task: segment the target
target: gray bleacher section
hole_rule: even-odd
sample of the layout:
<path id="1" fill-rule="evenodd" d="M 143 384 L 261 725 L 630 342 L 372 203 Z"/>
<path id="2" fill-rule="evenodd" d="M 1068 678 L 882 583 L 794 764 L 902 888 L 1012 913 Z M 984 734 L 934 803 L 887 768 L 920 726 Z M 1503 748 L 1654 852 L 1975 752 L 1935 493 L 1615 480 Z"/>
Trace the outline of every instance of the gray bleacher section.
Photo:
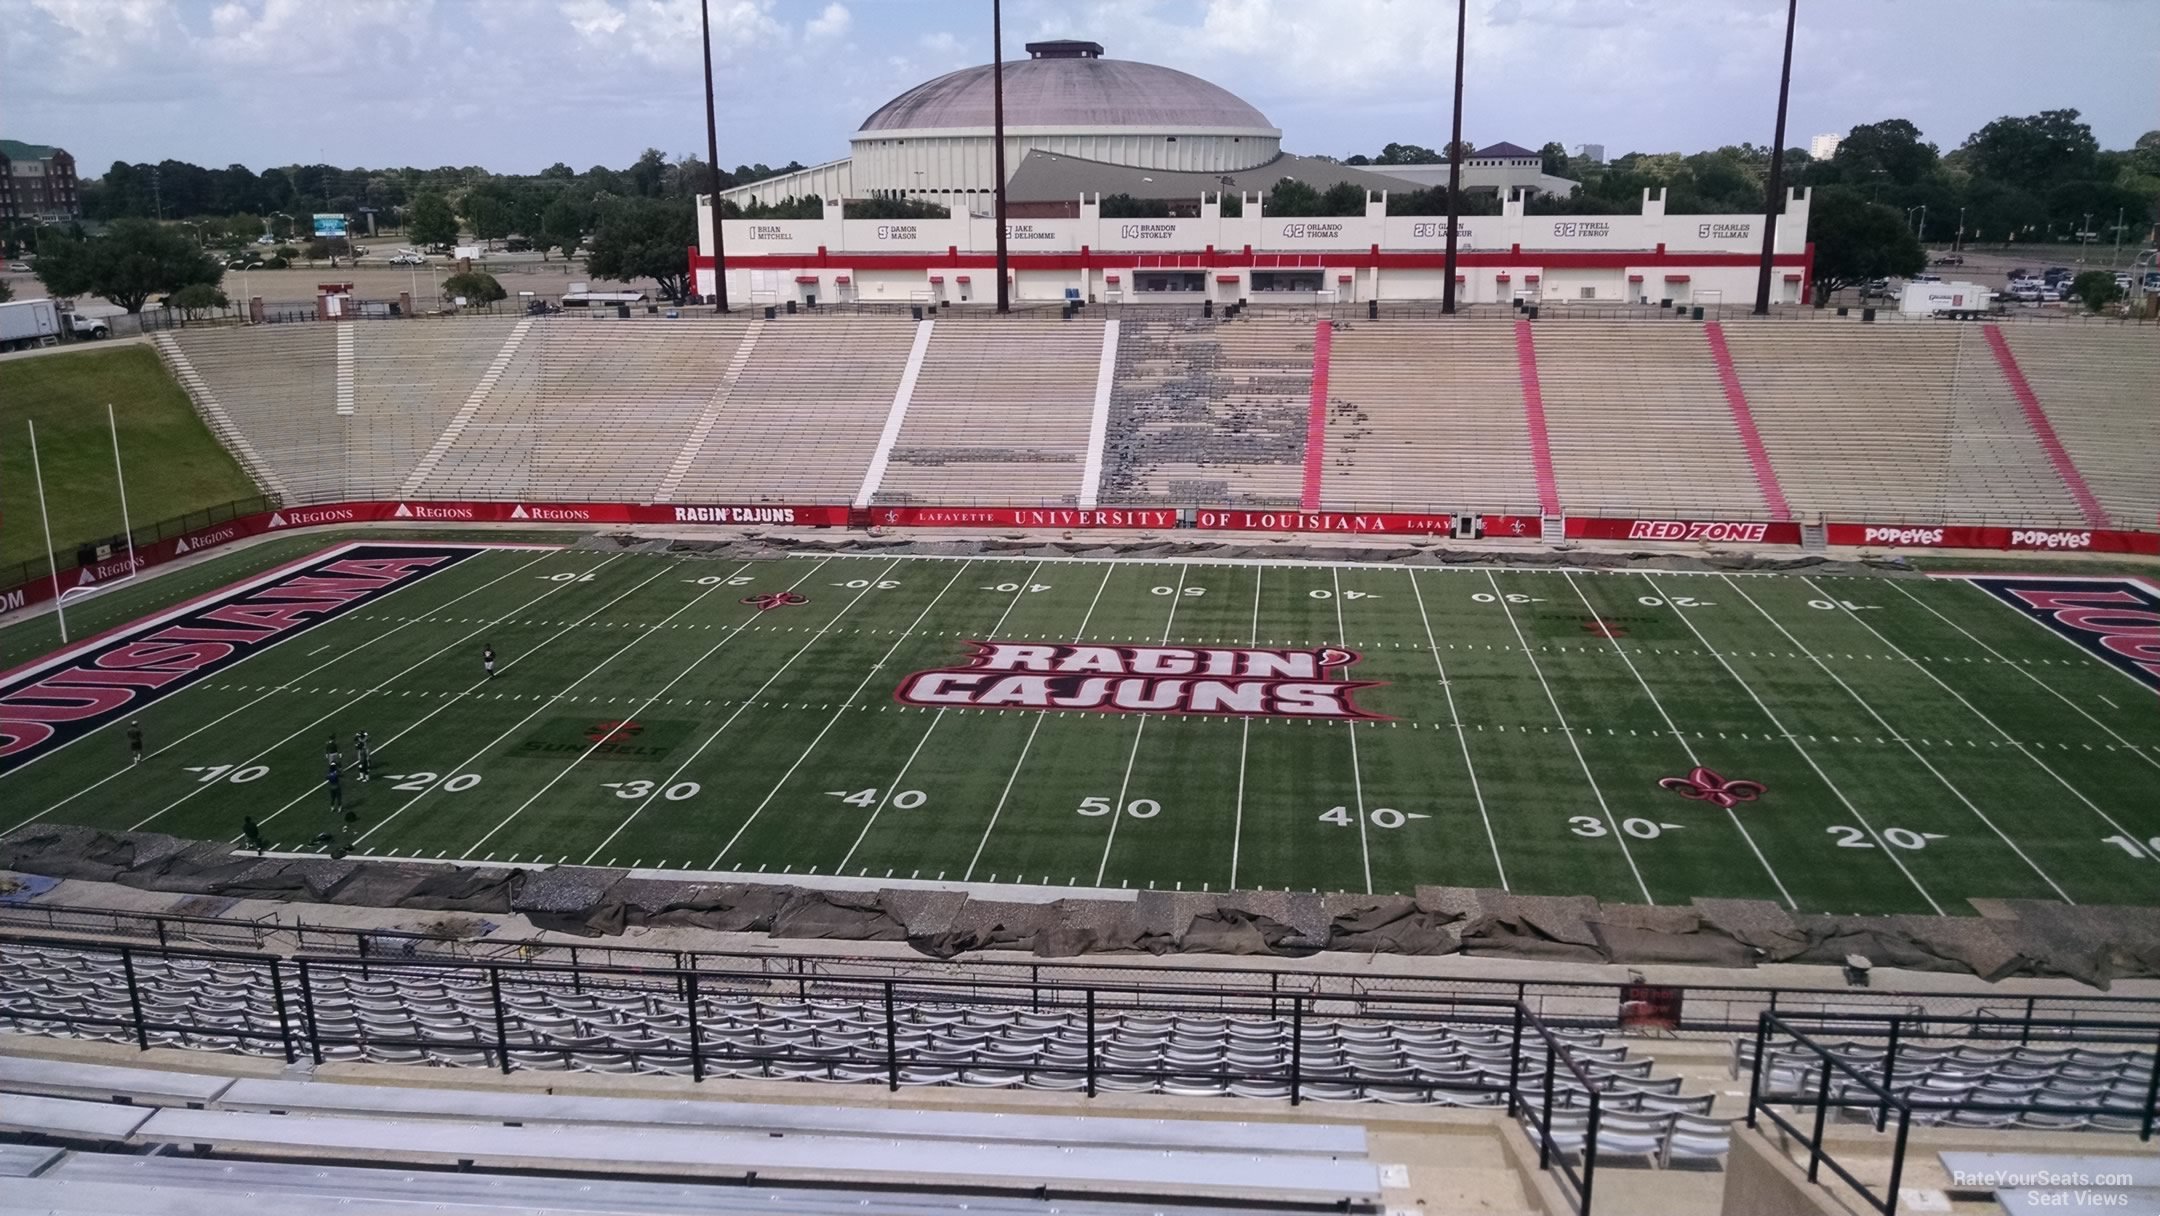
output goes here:
<path id="1" fill-rule="evenodd" d="M 1884 1082 L 1885 1047 L 1850 1041 L 1823 1044 L 1840 1060 L 1896 1093 L 1914 1100 L 2084 1107 L 2095 1112 L 2083 1115 L 1942 1110 L 1914 1111 L 1913 1123 L 1968 1128 L 2020 1128 L 2038 1131 L 2138 1132 L 2153 1071 L 2154 1051 L 2123 1048 L 1905 1044 L 1899 1048 L 1893 1074 Z M 1819 1056 L 1786 1040 L 1771 1040 L 1762 1067 L 1762 1091 L 1780 1104 L 1797 1099 L 1812 1106 L 1821 1082 Z M 1834 1070 L 1829 1085 L 1830 1097 L 1866 1101 L 1870 1093 L 1842 1072 Z M 1736 1040 L 1731 1072 L 1737 1078 L 1753 1069 L 1754 1041 Z M 1873 1119 L 1873 1109 L 1846 1109 L 1837 1113 L 1842 1119 Z"/>
<path id="2" fill-rule="evenodd" d="M 0 1143 L 0 1177 L 15 1179 L 31 1177 L 43 1171 L 62 1155 L 64 1150 L 48 1147 Z"/>
<path id="3" fill-rule="evenodd" d="M 1958 343 L 1951 401 L 1952 409 L 1944 508 L 1946 518 L 2027 526 L 2084 527 L 2087 522 L 2070 490 L 2040 444 L 1980 326 L 1957 326 Z"/>
<path id="4" fill-rule="evenodd" d="M 2160 395 L 2160 344 L 2146 327 L 2023 325 L 2002 325 L 2003 336 L 2062 444 L 2115 526 L 2148 529 L 2160 523 L 2160 420 L 2156 420 L 2154 402 Z"/>
<path id="5" fill-rule="evenodd" d="M 1110 407 L 1100 498 L 1105 505 L 1296 505 L 1300 500 L 1312 379 L 1314 323 L 1308 318 L 1246 316 L 1236 319 L 1122 319 Z"/>
<path id="6" fill-rule="evenodd" d="M 204 391 L 214 397 L 223 413 L 259 460 L 271 468 L 287 505 L 345 498 L 356 435 L 350 420 L 336 414 L 336 325 L 223 328 L 187 328 L 159 335 L 159 347 L 181 352 Z"/>
<path id="7" fill-rule="evenodd" d="M 1478 321 L 1437 324 L 1420 320 L 1357 321 L 1332 334 L 1323 502 L 1328 506 L 1444 511 L 1469 510 L 1536 512 L 1538 495 L 1512 325 Z"/>
<path id="8" fill-rule="evenodd" d="M 352 497 L 382 499 L 400 498 L 406 480 L 467 399 L 517 323 L 514 318 L 477 317 L 425 324 L 344 323 L 354 336 L 353 391 L 355 444 L 350 484 Z"/>
<path id="9" fill-rule="evenodd" d="M 902 428 L 872 502 L 883 505 L 919 502 L 932 504 L 1075 505 L 1079 499 L 1104 328 L 1100 320 L 982 322 L 947 319 L 936 323 Z"/>

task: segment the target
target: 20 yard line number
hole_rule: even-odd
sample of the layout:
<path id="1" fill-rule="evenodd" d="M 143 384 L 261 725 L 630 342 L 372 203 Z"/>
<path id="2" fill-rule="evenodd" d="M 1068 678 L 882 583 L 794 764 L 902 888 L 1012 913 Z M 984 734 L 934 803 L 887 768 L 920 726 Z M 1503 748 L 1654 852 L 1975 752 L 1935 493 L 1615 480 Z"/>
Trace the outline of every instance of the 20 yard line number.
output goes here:
<path id="1" fill-rule="evenodd" d="M 1402 828 L 1410 821 L 1432 818 L 1428 813 L 1404 812 L 1390 807 L 1376 807 L 1367 812 L 1367 820 L 1376 827 L 1390 830 Z M 1340 827 L 1354 826 L 1355 821 L 1352 813 L 1346 806 L 1338 805 L 1318 815 L 1319 821 L 1333 824 Z"/>
<path id="2" fill-rule="evenodd" d="M 1926 848 L 1930 842 L 1947 838 L 1944 834 L 1918 832 L 1900 827 L 1883 829 L 1880 834 L 1883 841 L 1893 847 L 1908 851 L 1916 851 Z M 1843 848 L 1870 849 L 1877 847 L 1860 828 L 1848 825 L 1832 825 L 1825 828 L 1827 834 L 1838 836 L 1837 846 Z"/>

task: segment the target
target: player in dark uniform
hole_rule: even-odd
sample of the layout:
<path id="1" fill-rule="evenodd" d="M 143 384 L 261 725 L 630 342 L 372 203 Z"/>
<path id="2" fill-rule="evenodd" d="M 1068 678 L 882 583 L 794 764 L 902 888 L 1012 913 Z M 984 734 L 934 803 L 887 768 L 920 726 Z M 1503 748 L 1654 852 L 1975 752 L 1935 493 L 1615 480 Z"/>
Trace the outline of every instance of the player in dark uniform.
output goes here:
<path id="1" fill-rule="evenodd" d="M 339 764 L 342 758 L 335 732 L 332 732 L 327 738 L 325 746 L 325 759 L 327 764 L 334 768 Z"/>
<path id="2" fill-rule="evenodd" d="M 249 847 L 254 849 L 260 854 L 264 851 L 265 846 L 260 827 L 252 816 L 244 816 L 243 821 L 243 829 L 242 833 Z"/>
<path id="3" fill-rule="evenodd" d="M 340 770 L 336 756 L 333 754 L 328 760 L 325 782 L 332 811 L 335 813 L 344 811 Z"/>
<path id="4" fill-rule="evenodd" d="M 490 643 L 484 646 L 482 657 L 483 665 L 487 679 L 493 679 L 495 670 L 496 654 Z"/>
<path id="5" fill-rule="evenodd" d="M 362 730 L 355 732 L 354 739 L 356 750 L 356 768 L 359 781 L 365 783 L 370 780 L 371 757 L 368 731 Z"/>
<path id="6" fill-rule="evenodd" d="M 132 763 L 139 764 L 144 760 L 144 736 L 139 720 L 131 720 L 126 733 L 132 756 Z"/>

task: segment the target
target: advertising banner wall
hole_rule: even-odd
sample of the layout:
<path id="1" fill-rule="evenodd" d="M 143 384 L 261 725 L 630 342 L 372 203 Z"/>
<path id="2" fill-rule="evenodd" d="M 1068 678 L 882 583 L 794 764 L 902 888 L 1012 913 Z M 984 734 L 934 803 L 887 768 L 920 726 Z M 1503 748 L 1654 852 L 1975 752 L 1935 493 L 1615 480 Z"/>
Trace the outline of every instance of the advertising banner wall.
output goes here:
<path id="1" fill-rule="evenodd" d="M 2160 554 L 2160 534 L 2153 533 L 2084 529 L 1938 525 L 1882 525 L 1831 523 L 1825 526 L 1829 545 L 1896 548 L 1955 548 L 2044 551 L 2081 551 L 2153 555 Z"/>
<path id="2" fill-rule="evenodd" d="M 1797 522 L 1731 521 L 1672 519 L 1640 519 L 1593 517 L 1569 517 L 1565 522 L 1565 536 L 1569 539 L 1627 540 L 1642 541 L 1783 544 L 1800 544 L 1800 526 Z"/>

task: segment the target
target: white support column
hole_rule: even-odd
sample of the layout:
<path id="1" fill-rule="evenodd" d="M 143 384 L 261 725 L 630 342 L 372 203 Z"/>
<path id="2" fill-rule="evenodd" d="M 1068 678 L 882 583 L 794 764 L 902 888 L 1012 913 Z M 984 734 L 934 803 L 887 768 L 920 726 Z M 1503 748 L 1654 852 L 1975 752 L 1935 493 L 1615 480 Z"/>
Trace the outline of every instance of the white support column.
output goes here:
<path id="1" fill-rule="evenodd" d="M 874 454 L 854 501 L 855 507 L 864 508 L 870 505 L 886 471 L 892 451 L 902 428 L 933 332 L 935 321 L 925 320 L 918 323 L 917 331 L 903 375 L 898 385 Z"/>
<path id="2" fill-rule="evenodd" d="M 1119 338 L 1119 320 L 1112 319 L 1105 322 L 1091 417 L 1088 442 L 1078 501 L 1080 508 L 1091 509 L 1097 506 L 1103 466 L 1103 456 Z"/>

